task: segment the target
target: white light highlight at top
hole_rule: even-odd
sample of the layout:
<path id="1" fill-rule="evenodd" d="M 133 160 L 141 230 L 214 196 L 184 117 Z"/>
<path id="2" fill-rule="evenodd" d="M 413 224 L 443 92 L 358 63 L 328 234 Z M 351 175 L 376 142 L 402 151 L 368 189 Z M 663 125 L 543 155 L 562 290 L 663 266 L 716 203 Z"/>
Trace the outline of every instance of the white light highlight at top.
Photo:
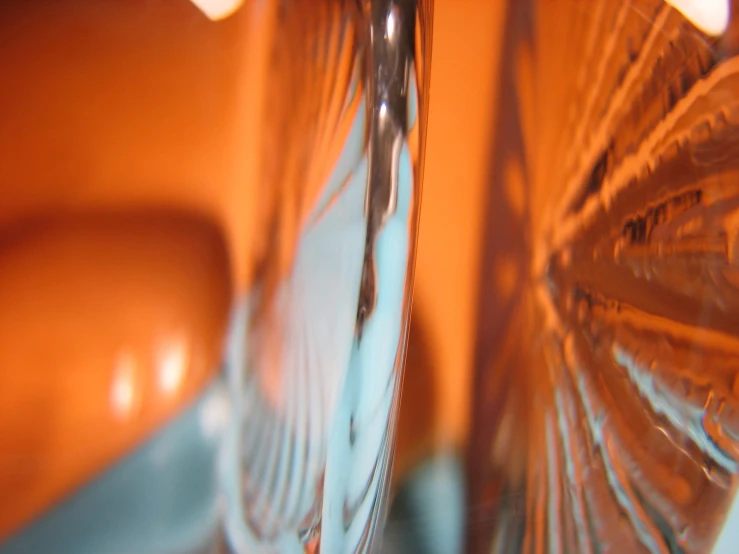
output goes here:
<path id="1" fill-rule="evenodd" d="M 730 16 L 730 0 L 666 0 L 667 3 L 671 5 L 700 30 L 707 34 L 714 36 L 718 36 L 724 33 L 728 27 Z"/>
<path id="2" fill-rule="evenodd" d="M 207 17 L 213 21 L 221 20 L 233 14 L 242 4 L 244 0 L 191 0 L 193 4 L 201 10 Z"/>

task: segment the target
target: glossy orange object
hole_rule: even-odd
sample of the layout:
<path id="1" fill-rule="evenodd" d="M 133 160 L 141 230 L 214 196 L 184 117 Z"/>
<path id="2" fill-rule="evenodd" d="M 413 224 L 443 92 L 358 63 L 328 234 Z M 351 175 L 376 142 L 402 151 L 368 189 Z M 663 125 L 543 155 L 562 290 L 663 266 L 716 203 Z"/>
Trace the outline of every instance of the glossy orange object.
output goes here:
<path id="1" fill-rule="evenodd" d="M 92 215 L 77 215 L 74 219 L 40 220 L 6 233 L 0 254 L 0 357 L 0 487 L 4 500 L 0 508 L 0 538 L 118 460 L 186 406 L 212 378 L 219 365 L 228 313 L 231 287 L 225 245 L 216 227 L 201 218 L 166 213 L 122 214 L 105 212 Z"/>
<path id="2" fill-rule="evenodd" d="M 144 18 L 137 2 L 4 2 L 0 8 L 0 33 L 4 37 L 0 60 L 6 86 L 0 87 L 3 123 L 0 129 L 0 165 L 3 169 L 4 194 L 0 200 L 0 383 L 0 494 L 0 540 L 130 452 L 191 402 L 218 371 L 232 292 L 247 286 L 253 224 L 257 225 L 259 195 L 253 184 L 270 10 L 245 9 L 221 22 L 211 23 L 189 2 L 151 2 Z"/>

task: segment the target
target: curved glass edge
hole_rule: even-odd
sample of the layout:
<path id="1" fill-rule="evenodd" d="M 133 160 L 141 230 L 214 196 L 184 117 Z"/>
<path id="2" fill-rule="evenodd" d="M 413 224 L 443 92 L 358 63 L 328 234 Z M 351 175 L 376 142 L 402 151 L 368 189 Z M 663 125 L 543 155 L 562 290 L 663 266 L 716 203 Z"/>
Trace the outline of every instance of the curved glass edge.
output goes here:
<path id="1" fill-rule="evenodd" d="M 736 359 L 736 327 L 723 322 L 736 313 L 736 267 L 730 243 L 736 224 L 735 142 L 737 93 L 736 74 L 736 2 L 732 2 L 727 33 L 713 36 L 670 2 L 644 0 L 627 4 L 595 2 L 584 12 L 577 2 L 507 2 L 496 128 L 498 139 L 492 156 L 480 293 L 485 299 L 478 321 L 471 437 L 466 470 L 467 491 L 478 516 L 466 522 L 466 552 L 570 551 L 733 552 L 737 548 L 737 448 L 734 418 L 735 393 L 723 381 L 736 371 L 719 360 Z M 505 255 L 523 277 L 507 292 L 492 285 Z M 517 214 L 510 190 L 521 197 L 523 209 Z M 717 260 L 710 257 L 706 244 L 717 243 Z"/>
<path id="2" fill-rule="evenodd" d="M 281 238 L 268 250 L 252 293 L 236 307 L 226 362 L 232 394 L 235 421 L 223 450 L 221 469 L 228 548 L 234 552 L 309 552 L 362 553 L 380 550 L 393 457 L 394 433 L 408 331 L 425 141 L 431 16 L 431 3 L 372 1 L 361 5 L 363 26 L 359 40 L 356 29 L 343 29 L 342 47 L 350 43 L 346 36 L 355 36 L 357 65 L 364 68 L 364 80 L 348 81 L 343 113 L 359 97 L 354 119 L 330 178 L 318 188 L 318 203 L 309 209 L 287 270 L 279 269 L 279 256 L 272 255 Z M 301 344 L 324 358 L 323 368 L 315 368 L 290 353 Z M 270 366 L 264 350 L 270 339 L 281 343 L 279 364 Z M 289 191 L 283 169 L 271 175 L 275 185 Z M 286 152 L 307 137 L 298 133 L 287 139 Z M 327 2 L 328 9 L 351 10 L 351 2 Z M 322 323 L 333 330 L 327 335 L 315 335 L 309 330 Z M 296 328 L 307 329 L 307 343 L 295 343 Z M 267 387 L 274 377 L 281 383 L 275 398 Z M 301 175 L 321 174 L 309 163 Z M 308 122 L 322 129 L 327 120 Z M 308 70 L 299 78 L 316 79 Z"/>

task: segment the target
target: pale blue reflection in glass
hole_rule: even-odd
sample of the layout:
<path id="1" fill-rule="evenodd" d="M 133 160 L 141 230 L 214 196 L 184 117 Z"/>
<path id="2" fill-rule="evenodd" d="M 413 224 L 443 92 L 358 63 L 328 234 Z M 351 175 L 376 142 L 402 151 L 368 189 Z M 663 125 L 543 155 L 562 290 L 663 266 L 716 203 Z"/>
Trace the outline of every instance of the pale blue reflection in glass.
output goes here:
<path id="1" fill-rule="evenodd" d="M 464 460 L 458 452 L 444 449 L 433 453 L 403 481 L 398 492 L 383 541 L 381 552 L 385 554 L 459 554 L 463 553 L 465 521 L 466 518 Z"/>
<path id="2" fill-rule="evenodd" d="M 304 552 L 304 544 L 320 534 L 321 551 L 340 554 L 366 551 L 381 513 L 379 507 L 388 475 L 394 413 L 403 330 L 407 271 L 414 195 L 412 162 L 407 143 L 403 144 L 397 162 L 398 197 L 396 210 L 385 222 L 374 243 L 377 301 L 358 339 L 355 331 L 367 225 L 365 202 L 368 177 L 364 148 L 366 112 L 362 101 L 346 145 L 301 237 L 293 272 L 284 285 L 295 296 L 285 306 L 282 322 L 291 328 L 283 345 L 288 356 L 281 382 L 288 400 L 282 415 L 271 412 L 260 398 L 259 382 L 248 365 L 247 323 L 249 311 L 246 300 L 237 308 L 229 342 L 227 367 L 232 391 L 238 391 L 234 399 L 235 422 L 224 450 L 222 474 L 227 503 L 227 535 L 232 548 L 238 553 L 268 551 L 287 554 Z M 407 111 L 411 126 L 417 118 L 416 80 L 412 80 Z M 330 370 L 301 363 L 306 350 L 328 365 Z"/>
<path id="3" fill-rule="evenodd" d="M 408 146 L 404 145 L 400 153 L 398 182 L 399 188 L 397 209 L 379 234 L 375 247 L 375 258 L 377 265 L 377 302 L 374 312 L 365 324 L 361 342 L 355 339 L 346 383 L 338 408 L 329 447 L 324 494 L 322 545 L 329 552 L 356 552 L 368 524 L 375 525 L 370 519 L 388 470 L 387 459 L 392 443 L 388 428 L 398 382 L 396 366 L 401 336 L 408 256 L 410 211 L 412 204 L 413 174 Z M 345 511 L 350 523 L 346 528 Z"/>
<path id="4" fill-rule="evenodd" d="M 739 496 L 736 496 L 733 500 L 725 521 L 712 551 L 712 554 L 735 554 L 739 548 Z"/>
<path id="5" fill-rule="evenodd" d="M 367 181 L 367 163 L 364 151 L 366 109 L 363 101 L 339 159 L 310 217 L 300 240 L 293 272 L 280 292 L 289 298 L 282 312 L 280 322 L 289 328 L 282 349 L 287 355 L 282 383 L 287 401 L 284 413 L 273 414 L 260 397 L 263 393 L 248 362 L 247 322 L 250 302 L 241 302 L 236 311 L 228 348 L 227 365 L 236 415 L 231 436 L 225 447 L 223 472 L 224 486 L 229 508 L 226 525 L 231 546 L 238 552 L 252 552 L 264 546 L 282 553 L 303 552 L 301 524 L 320 508 L 320 483 L 324 470 L 332 413 L 346 376 L 354 333 L 367 227 L 364 204 Z M 257 532 L 254 519 L 266 517 L 271 536 Z M 251 481 L 252 489 L 244 500 L 244 472 Z M 305 365 L 305 349 L 310 349 L 312 357 Z M 317 366 L 316 360 L 327 361 L 325 366 Z M 267 455 L 270 463 L 260 462 Z"/>

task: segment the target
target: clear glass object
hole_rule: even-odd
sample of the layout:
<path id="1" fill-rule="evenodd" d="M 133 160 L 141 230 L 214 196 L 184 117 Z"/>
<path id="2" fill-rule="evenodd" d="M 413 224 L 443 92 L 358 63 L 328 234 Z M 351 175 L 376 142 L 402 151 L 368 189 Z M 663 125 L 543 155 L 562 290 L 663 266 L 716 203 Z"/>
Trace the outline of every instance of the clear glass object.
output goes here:
<path id="1" fill-rule="evenodd" d="M 423 163 L 431 16 L 431 3 L 410 1 L 306 0 L 239 2 L 235 0 L 10 0 L 0 5 L 0 185 L 0 554 L 38 554 L 352 553 L 376 551 L 383 523 L 399 385 L 403 364 Z"/>
<path id="2" fill-rule="evenodd" d="M 474 418 L 468 465 L 469 502 L 477 516 L 468 524 L 467 552 L 635 552 L 728 553 L 737 551 L 739 518 L 736 490 L 739 467 L 739 249 L 739 183 L 737 179 L 739 91 L 736 6 L 729 2 L 508 1 L 507 5 L 496 148 L 492 157 L 493 182 L 488 209 L 477 357 Z"/>

